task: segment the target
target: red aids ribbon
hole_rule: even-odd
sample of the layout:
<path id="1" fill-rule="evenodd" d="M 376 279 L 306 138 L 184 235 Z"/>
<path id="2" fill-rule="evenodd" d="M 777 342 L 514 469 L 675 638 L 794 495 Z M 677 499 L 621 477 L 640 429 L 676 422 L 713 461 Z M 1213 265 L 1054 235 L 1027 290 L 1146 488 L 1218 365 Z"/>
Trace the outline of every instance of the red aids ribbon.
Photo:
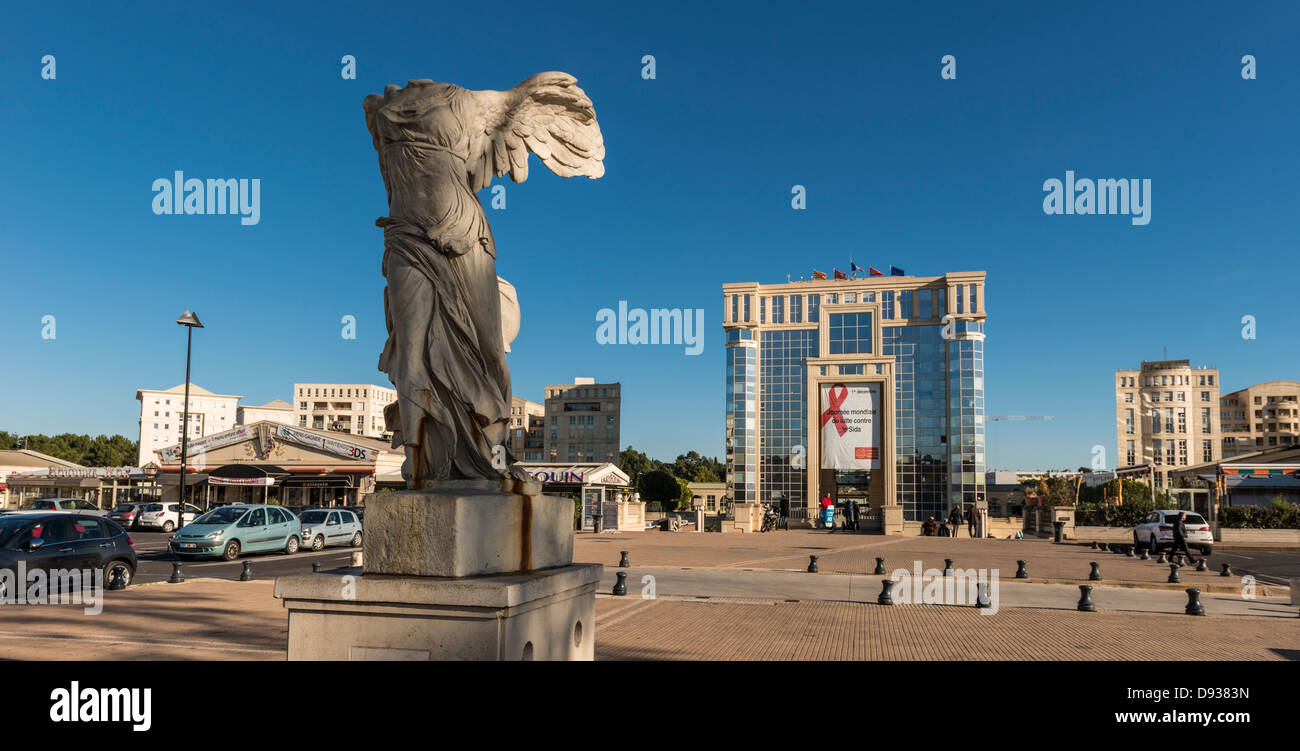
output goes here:
<path id="1" fill-rule="evenodd" d="M 821 414 L 821 426 L 824 427 L 828 420 L 833 420 L 836 430 L 841 437 L 847 432 L 848 426 L 842 415 L 841 406 L 847 398 L 848 394 L 847 386 L 840 384 L 829 387 L 827 396 L 830 406 Z M 838 396 L 836 391 L 837 387 L 839 391 Z"/>

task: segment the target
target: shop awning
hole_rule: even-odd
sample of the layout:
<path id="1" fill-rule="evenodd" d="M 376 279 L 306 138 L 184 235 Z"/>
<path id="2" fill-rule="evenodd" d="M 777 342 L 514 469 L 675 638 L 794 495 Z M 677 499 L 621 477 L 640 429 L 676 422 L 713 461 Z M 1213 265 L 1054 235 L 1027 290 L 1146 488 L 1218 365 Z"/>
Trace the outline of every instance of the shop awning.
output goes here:
<path id="1" fill-rule="evenodd" d="M 232 464 L 219 467 L 208 473 L 208 484 L 213 485 L 240 486 L 274 486 L 280 478 L 287 477 L 289 473 L 281 467 L 275 465 L 253 464 Z"/>

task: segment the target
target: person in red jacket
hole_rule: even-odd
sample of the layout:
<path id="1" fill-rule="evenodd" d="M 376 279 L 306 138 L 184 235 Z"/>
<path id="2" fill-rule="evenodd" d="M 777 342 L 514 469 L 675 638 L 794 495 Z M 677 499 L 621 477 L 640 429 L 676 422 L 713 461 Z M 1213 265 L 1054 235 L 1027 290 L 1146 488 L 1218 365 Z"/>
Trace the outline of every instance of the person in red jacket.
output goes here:
<path id="1" fill-rule="evenodd" d="M 825 509 L 830 508 L 833 504 L 828 492 L 826 493 L 821 500 L 821 507 L 824 516 Z M 833 528 L 833 520 L 831 524 L 825 524 L 825 528 Z"/>

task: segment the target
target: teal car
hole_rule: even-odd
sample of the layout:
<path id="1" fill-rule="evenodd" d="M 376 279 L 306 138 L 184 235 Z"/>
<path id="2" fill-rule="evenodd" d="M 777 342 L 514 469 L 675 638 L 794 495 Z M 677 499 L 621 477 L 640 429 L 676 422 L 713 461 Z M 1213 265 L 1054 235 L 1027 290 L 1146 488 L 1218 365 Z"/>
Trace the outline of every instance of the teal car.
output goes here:
<path id="1" fill-rule="evenodd" d="M 291 555 L 298 552 L 301 542 L 301 526 L 297 517 L 283 508 L 270 505 L 233 505 L 216 508 L 205 513 L 177 531 L 171 538 L 170 550 L 182 558 L 216 556 L 228 561 L 234 560 L 246 552 L 282 551 Z"/>

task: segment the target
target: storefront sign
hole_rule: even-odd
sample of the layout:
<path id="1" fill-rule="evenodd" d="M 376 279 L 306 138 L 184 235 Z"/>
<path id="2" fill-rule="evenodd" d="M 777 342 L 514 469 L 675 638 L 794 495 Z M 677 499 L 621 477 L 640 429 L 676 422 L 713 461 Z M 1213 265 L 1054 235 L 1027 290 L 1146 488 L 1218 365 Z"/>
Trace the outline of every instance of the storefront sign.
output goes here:
<path id="1" fill-rule="evenodd" d="M 372 458 L 370 449 L 347 442 L 295 429 L 291 427 L 281 425 L 276 428 L 277 435 L 283 439 L 304 446 L 358 461 L 368 461 Z"/>
<path id="2" fill-rule="evenodd" d="M 250 439 L 253 435 L 247 426 L 242 426 L 236 428 L 207 436 L 187 443 L 188 455 L 193 456 L 207 451 Z M 181 446 L 177 445 L 158 451 L 164 463 L 179 462 L 181 457 Z"/>
<path id="3" fill-rule="evenodd" d="M 218 477 L 209 475 L 208 482 L 211 485 L 249 486 L 273 486 L 276 478 L 270 477 L 236 478 Z"/>
<path id="4" fill-rule="evenodd" d="M 876 417 L 880 402 L 880 383 L 837 383 L 820 386 L 821 465 L 822 469 L 856 470 L 881 468 L 880 453 L 880 424 Z"/>
<path id="5" fill-rule="evenodd" d="M 533 471 L 525 470 L 535 479 L 543 483 L 583 483 L 584 473 L 580 471 L 566 470 L 567 471 L 544 470 Z"/>
<path id="6" fill-rule="evenodd" d="M 140 468 L 132 467 L 106 467 L 94 468 L 78 467 L 74 468 L 60 467 L 54 467 L 47 470 L 46 476 L 52 479 L 127 479 L 143 477 L 143 472 Z"/>

